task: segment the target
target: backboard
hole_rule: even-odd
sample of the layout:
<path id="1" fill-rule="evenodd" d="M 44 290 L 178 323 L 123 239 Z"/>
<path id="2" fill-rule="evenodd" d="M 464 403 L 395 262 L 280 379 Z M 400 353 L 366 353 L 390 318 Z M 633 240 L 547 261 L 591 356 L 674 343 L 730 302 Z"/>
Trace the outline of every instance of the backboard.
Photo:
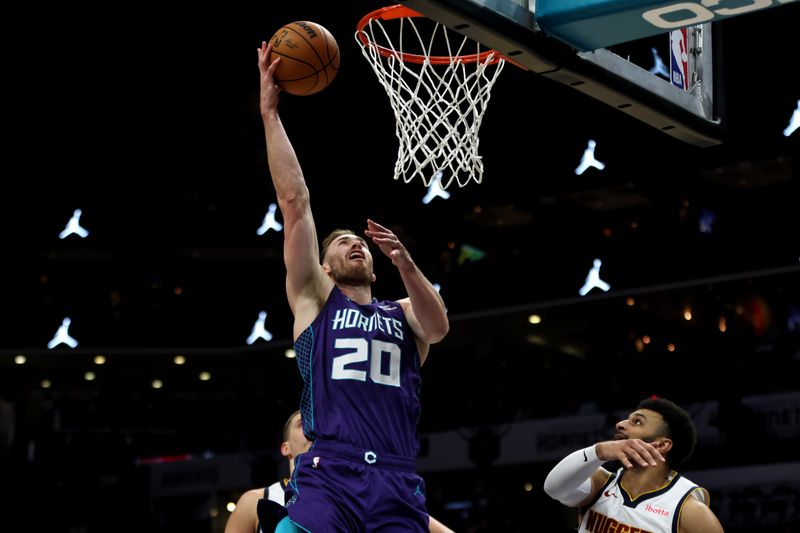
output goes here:
<path id="1" fill-rule="evenodd" d="M 678 139 L 696 146 L 710 146 L 725 142 L 726 114 L 722 88 L 723 66 L 721 40 L 716 34 L 716 21 L 773 7 L 778 11 L 795 0 L 762 0 L 731 2 L 668 2 L 653 0 L 641 2 L 589 0 L 404 0 L 404 4 L 500 52 L 537 74 L 577 90 Z"/>

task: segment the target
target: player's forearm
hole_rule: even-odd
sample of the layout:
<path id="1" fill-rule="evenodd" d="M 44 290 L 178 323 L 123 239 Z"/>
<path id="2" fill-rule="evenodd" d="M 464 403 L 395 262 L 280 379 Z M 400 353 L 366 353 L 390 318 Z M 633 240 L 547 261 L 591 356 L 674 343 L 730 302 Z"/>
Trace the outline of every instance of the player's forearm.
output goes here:
<path id="1" fill-rule="evenodd" d="M 285 209 L 287 205 L 308 204 L 308 191 L 299 161 L 277 112 L 273 110 L 263 114 L 269 169 L 282 212 L 286 215 Z"/>
<path id="2" fill-rule="evenodd" d="M 594 445 L 584 449 L 575 451 L 560 461 L 549 473 L 544 484 L 544 490 L 548 495 L 566 505 L 573 506 L 582 502 L 590 494 L 592 485 L 590 477 L 604 462 L 598 457 Z"/>
<path id="3" fill-rule="evenodd" d="M 455 532 L 431 516 L 429 516 L 429 533 L 453 533 Z"/>
<path id="4" fill-rule="evenodd" d="M 408 294 L 412 309 L 417 320 L 424 333 L 423 340 L 429 343 L 435 343 L 443 339 L 449 330 L 449 321 L 443 299 L 432 285 L 412 262 L 400 269 L 401 277 Z"/>

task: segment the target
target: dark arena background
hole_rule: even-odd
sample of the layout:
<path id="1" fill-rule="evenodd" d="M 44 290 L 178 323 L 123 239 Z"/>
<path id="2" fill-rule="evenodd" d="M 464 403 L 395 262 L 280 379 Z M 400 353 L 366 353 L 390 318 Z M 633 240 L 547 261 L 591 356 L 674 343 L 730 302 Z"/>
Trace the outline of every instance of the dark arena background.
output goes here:
<path id="1" fill-rule="evenodd" d="M 612 437 L 613 423 L 651 394 L 670 398 L 694 415 L 700 443 L 684 472 L 711 492 L 711 505 L 728 533 L 800 532 L 800 222 L 799 132 L 784 135 L 797 111 L 798 4 L 789 4 L 713 23 L 720 36 L 727 139 L 715 146 L 694 147 L 563 85 L 506 64 L 494 87 L 480 131 L 483 183 L 449 188 L 450 196 L 423 203 L 426 186 L 392 179 L 398 141 L 389 100 L 353 37 L 357 21 L 385 1 L 302 2 L 169 6 L 151 3 L 98 8 L 65 3 L 51 8 L 21 7 L 5 36 L 5 113 L 0 333 L 0 531 L 222 533 L 231 507 L 243 490 L 268 485 L 288 470 L 278 450 L 283 422 L 299 405 L 301 379 L 290 349 L 292 317 L 286 299 L 281 231 L 257 232 L 276 197 L 269 177 L 258 99 L 257 47 L 287 21 L 312 20 L 331 30 L 341 50 L 341 69 L 329 88 L 310 96 L 281 95 L 280 112 L 304 170 L 320 235 L 340 226 L 362 231 L 368 217 L 394 229 L 446 302 L 452 329 L 424 364 L 418 469 L 425 479 L 430 513 L 458 532 L 567 532 L 576 528 L 576 514 L 543 493 L 544 476 L 566 453 Z M 403 288 L 390 261 L 375 250 L 378 298 L 402 298 Z M 604 168 L 574 173 L 590 139 Z M 597 258 L 602 261 L 599 277 L 611 287 L 578 294 Z M 47 347 L 60 325 L 79 344 Z M 60 235 L 78 209 L 85 235 Z M 268 335 L 247 342 L 261 312 Z"/>

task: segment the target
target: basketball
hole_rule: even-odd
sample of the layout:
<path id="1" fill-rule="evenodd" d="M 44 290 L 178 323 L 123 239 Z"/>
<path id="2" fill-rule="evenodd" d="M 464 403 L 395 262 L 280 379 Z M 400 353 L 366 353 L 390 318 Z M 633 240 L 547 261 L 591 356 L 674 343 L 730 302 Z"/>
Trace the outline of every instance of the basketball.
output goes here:
<path id="1" fill-rule="evenodd" d="M 308 21 L 295 21 L 282 26 L 271 38 L 272 49 L 269 59 L 270 65 L 277 56 L 281 58 L 274 74 L 275 81 L 282 90 L 293 95 L 310 95 L 325 89 L 333 80 L 338 72 L 340 61 L 338 44 L 330 32 L 319 24 Z"/>

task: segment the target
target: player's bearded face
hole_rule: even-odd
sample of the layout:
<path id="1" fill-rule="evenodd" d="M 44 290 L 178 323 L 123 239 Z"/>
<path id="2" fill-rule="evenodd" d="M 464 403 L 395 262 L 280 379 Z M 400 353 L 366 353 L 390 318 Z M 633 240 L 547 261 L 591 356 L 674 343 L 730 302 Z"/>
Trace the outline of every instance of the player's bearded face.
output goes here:
<path id="1" fill-rule="evenodd" d="M 346 245 L 340 242 L 334 242 L 327 255 L 326 261 L 330 268 L 330 273 L 333 279 L 337 284 L 350 285 L 369 285 L 373 280 L 373 258 L 366 245 L 361 240 L 355 242 L 351 241 Z"/>

